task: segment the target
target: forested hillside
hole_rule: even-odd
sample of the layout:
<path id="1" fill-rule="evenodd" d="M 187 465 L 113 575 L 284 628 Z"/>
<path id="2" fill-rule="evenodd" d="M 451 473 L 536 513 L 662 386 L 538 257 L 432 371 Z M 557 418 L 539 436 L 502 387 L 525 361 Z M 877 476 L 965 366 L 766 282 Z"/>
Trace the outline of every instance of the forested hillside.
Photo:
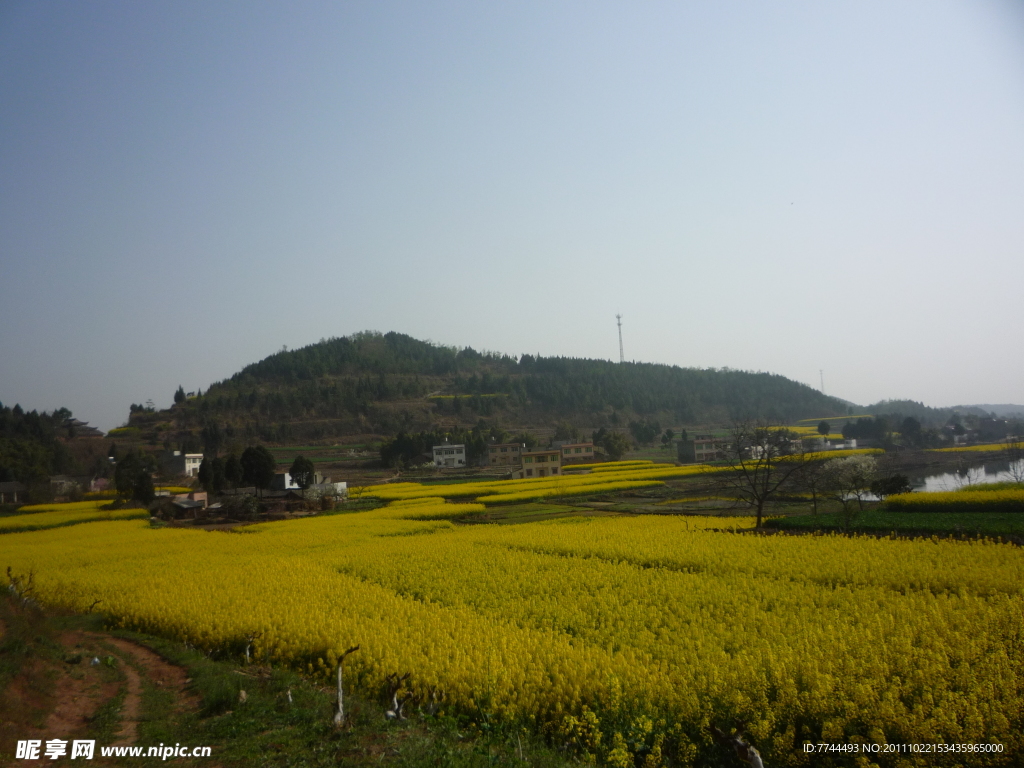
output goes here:
<path id="1" fill-rule="evenodd" d="M 784 420 L 845 415 L 846 404 L 799 383 L 774 374 L 724 370 L 686 369 L 672 366 L 569 358 L 517 357 L 439 346 L 397 333 L 366 333 L 322 341 L 297 350 L 278 352 L 164 412 L 133 411 L 131 424 L 145 431 L 189 433 L 218 441 L 225 438 L 284 442 L 425 429 L 447 425 L 477 425 L 480 420 L 511 429 L 528 428 L 545 429 L 566 419 L 583 428 L 623 425 L 633 417 L 656 418 L 665 423 L 698 425 L 761 417 Z"/>
<path id="2" fill-rule="evenodd" d="M 74 458 L 59 437 L 67 437 L 67 432 L 61 428 L 72 415 L 67 409 L 58 409 L 51 413 L 31 411 L 26 412 L 18 405 L 7 407 L 0 404 L 0 482 L 17 481 L 30 485 L 44 481 L 48 475 L 71 472 L 76 469 Z"/>

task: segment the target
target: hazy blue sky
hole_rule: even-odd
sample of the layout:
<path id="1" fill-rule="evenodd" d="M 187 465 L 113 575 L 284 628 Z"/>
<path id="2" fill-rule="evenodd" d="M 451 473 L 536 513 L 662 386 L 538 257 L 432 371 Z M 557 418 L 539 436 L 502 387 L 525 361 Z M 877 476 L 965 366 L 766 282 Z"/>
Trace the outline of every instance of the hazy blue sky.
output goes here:
<path id="1" fill-rule="evenodd" d="M 370 328 L 503 353 L 618 358 L 615 312 L 622 312 L 626 358 L 690 366 L 770 370 L 816 386 L 824 368 L 826 392 L 861 403 L 904 397 L 939 406 L 970 402 L 1024 402 L 1021 320 L 1024 279 L 1024 13 L 1015 2 L 832 2 L 202 3 L 8 2 L 0 3 L 0 402 L 47 409 L 62 405 L 104 429 L 123 422 L 131 402 L 169 404 L 176 385 L 202 388 L 281 348 Z"/>

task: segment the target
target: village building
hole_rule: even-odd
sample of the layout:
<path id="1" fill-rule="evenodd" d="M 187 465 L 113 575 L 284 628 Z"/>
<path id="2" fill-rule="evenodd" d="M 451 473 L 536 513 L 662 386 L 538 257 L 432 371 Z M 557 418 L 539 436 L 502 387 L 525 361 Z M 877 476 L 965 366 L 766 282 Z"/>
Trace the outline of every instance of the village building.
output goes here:
<path id="1" fill-rule="evenodd" d="M 435 467 L 439 468 L 466 467 L 466 450 L 464 444 L 454 444 L 444 443 L 444 444 L 433 446 L 433 462 Z"/>
<path id="2" fill-rule="evenodd" d="M 725 460 L 728 456 L 729 440 L 725 437 L 718 437 L 712 434 L 699 434 L 686 441 L 681 441 L 679 455 L 682 462 L 701 462 Z"/>
<path id="3" fill-rule="evenodd" d="M 592 442 L 577 442 L 555 441 L 554 446 L 561 450 L 561 463 L 564 464 L 576 462 L 591 461 L 594 457 L 594 446 Z"/>
<path id="4" fill-rule="evenodd" d="M 810 452 L 818 452 L 834 450 L 848 450 L 857 448 L 857 439 L 846 439 L 829 441 L 822 436 L 811 436 L 802 438 L 802 442 L 803 450 Z"/>
<path id="5" fill-rule="evenodd" d="M 166 452 L 161 459 L 164 472 L 170 475 L 181 475 L 189 477 L 193 477 L 197 475 L 204 456 L 202 453 L 188 453 L 184 454 L 180 451 Z"/>
<path id="6" fill-rule="evenodd" d="M 179 502 L 189 502 L 181 508 L 206 508 L 208 501 L 208 493 L 204 491 L 192 491 L 186 494 L 177 494 L 173 495 L 172 500 L 176 505 Z"/>
<path id="7" fill-rule="evenodd" d="M 270 483 L 269 489 L 273 491 L 281 491 L 299 489 L 299 485 L 294 481 L 287 471 L 282 473 L 276 473 Z"/>
<path id="8" fill-rule="evenodd" d="M 331 482 L 331 478 L 315 471 L 313 481 L 309 487 L 301 495 L 306 499 L 319 498 L 323 496 L 342 497 L 347 496 L 347 482 Z M 269 490 L 274 492 L 295 491 L 301 490 L 288 471 L 282 473 L 276 473 L 271 483 Z"/>
<path id="9" fill-rule="evenodd" d="M 556 476 L 561 474 L 561 465 L 562 451 L 558 448 L 551 449 L 526 451 L 521 452 L 521 466 L 513 473 L 513 477 L 518 479 Z"/>
<path id="10" fill-rule="evenodd" d="M 525 444 L 519 443 L 501 443 L 488 445 L 488 465 L 501 466 L 519 466 L 521 463 L 521 454 L 525 449 Z"/>
<path id="11" fill-rule="evenodd" d="M 0 504 L 16 504 L 25 502 L 27 500 L 26 495 L 27 490 L 25 486 L 19 482 L 14 481 L 10 482 L 0 482 Z"/>

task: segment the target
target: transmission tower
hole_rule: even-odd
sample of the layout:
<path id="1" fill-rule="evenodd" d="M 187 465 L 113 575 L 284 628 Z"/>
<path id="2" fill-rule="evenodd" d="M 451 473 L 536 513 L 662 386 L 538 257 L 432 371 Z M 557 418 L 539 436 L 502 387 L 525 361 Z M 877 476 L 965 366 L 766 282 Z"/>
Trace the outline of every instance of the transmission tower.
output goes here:
<path id="1" fill-rule="evenodd" d="M 622 337 L 622 331 L 621 314 L 617 314 L 616 316 L 618 328 L 619 343 L 620 355 L 620 363 L 624 363 L 624 357 Z"/>
<path id="2" fill-rule="evenodd" d="M 823 395 L 825 392 L 823 376 L 823 369 L 820 369 L 819 371 L 821 383 L 821 391 Z"/>

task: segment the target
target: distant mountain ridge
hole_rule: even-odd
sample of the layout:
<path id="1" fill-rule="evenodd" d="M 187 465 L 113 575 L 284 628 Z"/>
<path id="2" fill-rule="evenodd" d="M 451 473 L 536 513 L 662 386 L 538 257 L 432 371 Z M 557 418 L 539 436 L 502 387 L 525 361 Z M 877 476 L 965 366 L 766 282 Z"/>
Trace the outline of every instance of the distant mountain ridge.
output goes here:
<path id="1" fill-rule="evenodd" d="M 583 428 L 625 426 L 633 417 L 660 421 L 665 425 L 722 423 L 741 418 L 769 418 L 785 421 L 814 417 L 837 418 L 849 413 L 847 403 L 780 375 L 758 372 L 687 368 L 649 363 L 624 363 L 578 358 L 517 357 L 433 344 L 403 334 L 366 332 L 347 337 L 329 339 L 295 350 L 283 350 L 247 366 L 227 380 L 212 385 L 207 392 L 159 413 L 133 412 L 131 424 L 185 434 L 214 429 L 242 438 L 283 442 L 367 434 L 392 434 L 447 425 L 475 426 L 480 420 L 510 429 L 545 430 L 564 420 Z"/>
<path id="2" fill-rule="evenodd" d="M 975 411 L 982 411 L 984 415 L 993 414 L 1000 418 L 1015 417 L 1024 417 L 1024 405 L 1010 404 L 976 404 L 974 405 L 964 405 L 954 406 L 952 410 L 964 410 L 971 409 Z"/>
<path id="3" fill-rule="evenodd" d="M 908 400 L 885 400 L 865 407 L 863 412 L 878 416 L 896 414 L 913 417 L 924 423 L 936 426 L 944 424 L 952 418 L 967 415 L 976 417 L 987 418 L 993 415 L 999 419 L 1013 418 L 1024 419 L 1024 406 L 1011 404 L 999 405 L 982 404 L 945 407 L 931 407 L 919 402 Z"/>

